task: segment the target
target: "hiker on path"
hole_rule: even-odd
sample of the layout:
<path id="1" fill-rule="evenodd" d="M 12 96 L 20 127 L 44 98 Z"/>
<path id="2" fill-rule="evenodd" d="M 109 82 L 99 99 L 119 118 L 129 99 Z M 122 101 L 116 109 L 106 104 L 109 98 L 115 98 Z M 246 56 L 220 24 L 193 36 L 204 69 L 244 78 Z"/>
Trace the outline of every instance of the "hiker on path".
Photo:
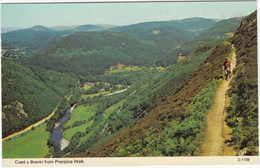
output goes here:
<path id="1" fill-rule="evenodd" d="M 232 71 L 231 70 L 232 63 L 231 62 L 228 58 L 226 58 L 223 65 L 223 69 L 225 72 L 226 81 L 227 80 L 229 80 L 231 76 Z"/>

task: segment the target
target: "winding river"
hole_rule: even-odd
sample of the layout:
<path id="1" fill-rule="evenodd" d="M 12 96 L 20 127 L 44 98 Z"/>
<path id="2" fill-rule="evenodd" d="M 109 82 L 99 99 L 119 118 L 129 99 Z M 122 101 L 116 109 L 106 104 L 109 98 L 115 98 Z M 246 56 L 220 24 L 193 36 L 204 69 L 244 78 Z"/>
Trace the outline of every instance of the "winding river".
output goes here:
<path id="1" fill-rule="evenodd" d="M 55 153 L 62 151 L 65 148 L 69 145 L 70 141 L 67 140 L 63 138 L 62 131 L 63 127 L 66 123 L 68 120 L 70 116 L 70 112 L 74 109 L 75 105 L 70 107 L 65 111 L 65 112 L 55 124 L 54 128 L 52 132 L 52 138 L 54 141 L 53 148 L 54 146 Z M 103 97 L 107 98 L 113 95 L 121 93 L 127 90 L 127 88 L 116 92 L 105 95 Z"/>
<path id="2" fill-rule="evenodd" d="M 69 145 L 70 141 L 67 140 L 63 138 L 62 131 L 63 127 L 69 118 L 70 116 L 70 112 L 74 109 L 75 105 L 73 106 L 68 108 L 58 121 L 56 122 L 54 128 L 52 132 L 52 139 L 54 140 L 54 144 L 53 144 L 55 152 L 56 153 L 61 151 L 66 147 Z"/>

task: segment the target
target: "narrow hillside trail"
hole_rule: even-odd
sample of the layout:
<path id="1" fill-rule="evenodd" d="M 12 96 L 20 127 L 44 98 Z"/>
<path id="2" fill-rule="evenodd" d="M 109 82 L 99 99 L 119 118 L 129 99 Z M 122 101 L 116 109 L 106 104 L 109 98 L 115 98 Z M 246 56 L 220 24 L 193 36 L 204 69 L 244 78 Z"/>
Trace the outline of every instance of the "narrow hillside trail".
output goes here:
<path id="1" fill-rule="evenodd" d="M 225 121 L 226 115 L 227 115 L 225 111 L 226 104 L 229 104 L 229 99 L 226 95 L 226 91 L 229 89 L 229 85 L 233 77 L 233 75 L 228 81 L 224 80 L 223 81 L 220 85 L 216 92 L 215 97 L 215 99 L 211 109 L 210 110 L 207 117 L 207 121 L 206 138 L 204 143 L 201 147 L 201 156 L 235 156 L 236 152 L 232 147 L 229 140 L 231 140 L 232 136 L 232 131 Z M 235 51 L 232 56 L 232 72 L 234 71 L 233 70 L 236 65 L 236 56 Z"/>

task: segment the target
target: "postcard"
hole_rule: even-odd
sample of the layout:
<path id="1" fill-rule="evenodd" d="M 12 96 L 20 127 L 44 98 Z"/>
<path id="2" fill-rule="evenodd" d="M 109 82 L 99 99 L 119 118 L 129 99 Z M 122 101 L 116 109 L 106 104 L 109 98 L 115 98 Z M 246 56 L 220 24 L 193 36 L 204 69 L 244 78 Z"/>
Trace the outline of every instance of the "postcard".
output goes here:
<path id="1" fill-rule="evenodd" d="M 1 6 L 1 34 L 2 130 L 2 167 L 43 167 L 118 166 L 211 166 L 234 165 L 259 166 L 258 76 L 257 13 L 257 1 L 60 1 L 2 1 Z"/>

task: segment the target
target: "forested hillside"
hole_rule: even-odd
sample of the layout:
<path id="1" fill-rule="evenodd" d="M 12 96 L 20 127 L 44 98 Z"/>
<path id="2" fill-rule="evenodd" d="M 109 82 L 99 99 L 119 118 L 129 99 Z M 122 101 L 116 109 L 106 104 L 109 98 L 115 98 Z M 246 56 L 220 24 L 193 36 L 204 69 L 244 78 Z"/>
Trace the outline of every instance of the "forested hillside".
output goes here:
<path id="1" fill-rule="evenodd" d="M 43 26 L 38 25 L 31 28 L 17 30 L 5 33 L 2 33 L 2 38 L 4 45 L 2 47 L 3 50 L 7 50 L 7 53 L 3 53 L 4 58 L 5 57 L 18 58 L 27 58 L 38 54 L 45 51 L 58 40 L 61 38 L 58 38 L 64 36 L 78 32 L 82 32 L 98 30 L 102 30 L 104 29 L 99 26 L 91 25 L 85 25 L 79 26 L 73 29 L 63 30 L 56 30 Z M 10 50 L 10 45 L 15 46 L 15 50 Z"/>
<path id="2" fill-rule="evenodd" d="M 209 45 L 214 46 L 221 41 L 230 37 L 239 27 L 242 20 L 242 18 L 230 18 L 232 19 L 223 20 L 216 23 L 211 27 L 208 29 L 206 29 L 201 33 L 194 39 L 186 42 L 180 46 L 175 48 L 173 48 L 166 53 L 163 58 L 156 62 L 157 65 L 166 66 L 176 63 L 177 57 L 180 53 L 185 56 L 186 56 L 195 50 L 196 50 L 199 46 L 202 51 L 207 49 Z"/>
<path id="3" fill-rule="evenodd" d="M 208 30 L 200 34 L 199 39 L 203 39 L 205 40 L 210 37 L 213 38 L 213 37 L 216 38 L 230 37 L 238 28 L 240 25 L 243 18 L 241 17 L 237 18 L 233 18 L 224 20 L 218 22 Z"/>
<path id="4" fill-rule="evenodd" d="M 41 69 L 34 67 L 26 67 L 17 63 L 13 62 L 9 60 L 2 59 L 2 112 L 3 122 L 2 129 L 3 137 L 20 130 L 33 123 L 34 123 L 47 116 L 51 113 L 64 96 L 73 91 L 73 90 L 77 85 L 77 80 L 67 75 L 52 71 Z"/>
<path id="5" fill-rule="evenodd" d="M 114 32 L 83 32 L 65 36 L 67 37 L 62 38 L 55 44 L 44 54 L 38 55 L 22 62 L 26 64 L 36 66 L 47 69 L 51 69 L 60 72 L 71 73 L 82 76 L 104 74 L 105 70 L 119 62 L 121 62 L 127 65 L 152 66 L 156 60 L 161 57 L 163 53 L 161 49 L 153 45 L 147 44 L 140 41 L 128 35 L 120 33 Z"/>
<path id="6" fill-rule="evenodd" d="M 196 37 L 201 33 L 205 31 L 211 27 L 217 22 L 214 21 L 209 19 L 199 18 L 191 18 L 189 19 L 179 20 L 175 21 L 157 22 L 151 22 L 136 24 L 135 25 L 125 26 L 113 28 L 110 30 L 126 33 L 139 39 L 147 41 L 153 43 L 158 46 L 164 49 L 164 50 L 168 50 L 176 47 Z"/>

